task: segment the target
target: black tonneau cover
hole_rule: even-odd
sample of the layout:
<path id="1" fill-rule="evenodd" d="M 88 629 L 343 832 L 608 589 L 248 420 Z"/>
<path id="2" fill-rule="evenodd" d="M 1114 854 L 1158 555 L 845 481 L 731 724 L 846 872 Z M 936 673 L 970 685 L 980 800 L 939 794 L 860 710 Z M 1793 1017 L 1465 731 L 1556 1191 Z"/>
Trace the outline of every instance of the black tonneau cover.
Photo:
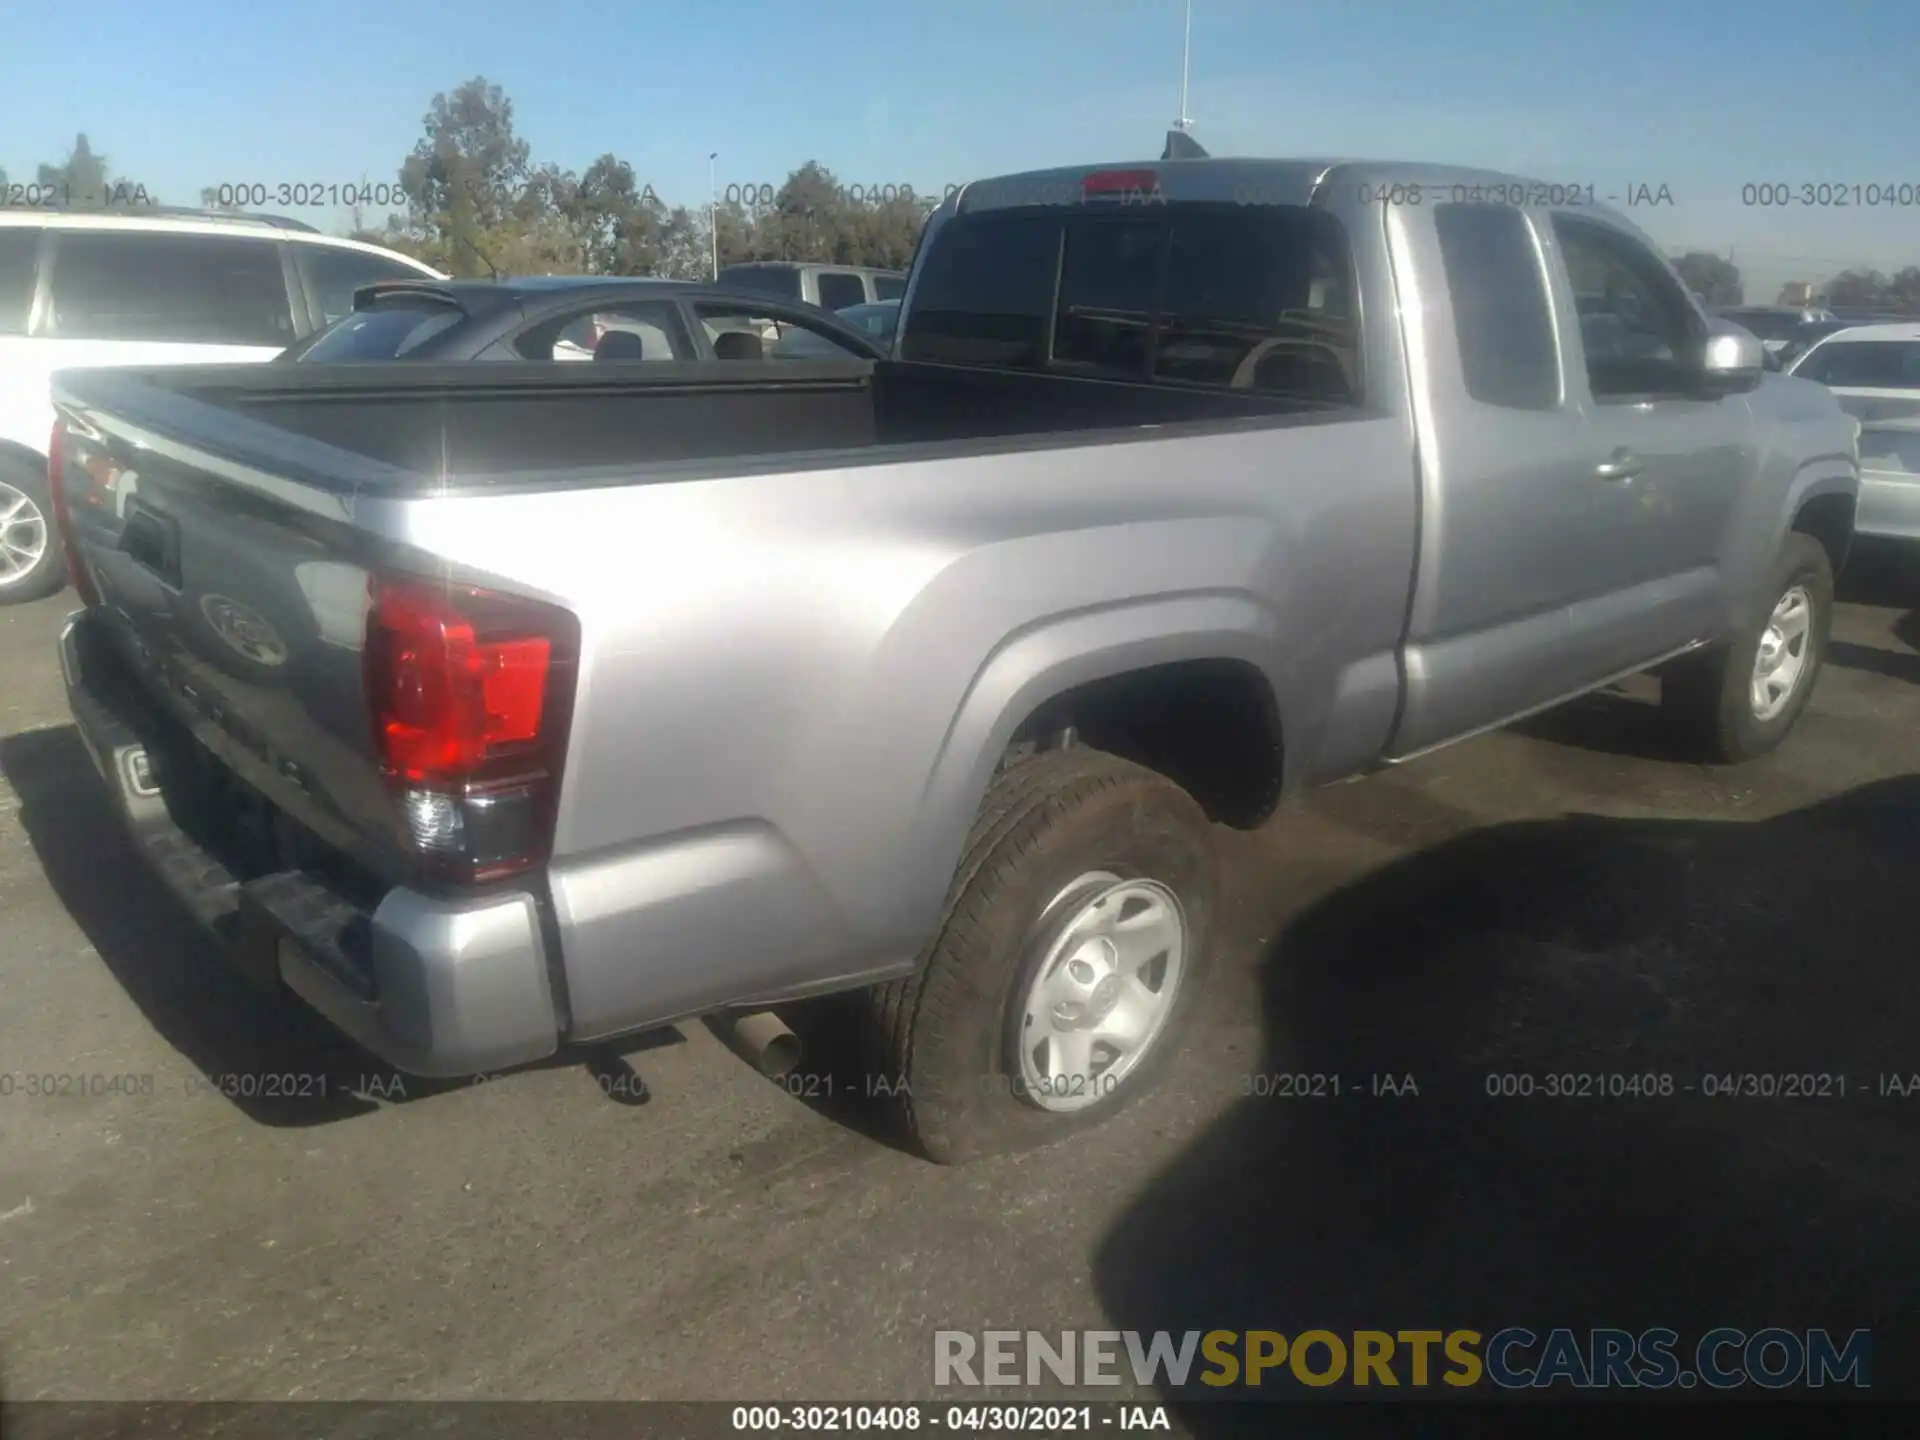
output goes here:
<path id="1" fill-rule="evenodd" d="M 164 434 L 183 425 L 199 432 L 181 398 L 214 406 L 264 427 L 255 440 L 304 436 L 376 464 L 332 485 L 313 467 L 299 478 L 337 493 L 392 493 L 410 487 L 511 476 L 517 484 L 544 473 L 551 483 L 568 483 L 569 473 L 595 467 L 869 449 L 877 446 L 986 441 L 1210 421 L 1308 420 L 1326 412 L 1270 395 L 913 362 L 826 359 L 729 364 L 646 362 L 607 364 L 379 362 L 336 366 L 205 366 L 90 372 L 90 386 L 122 380 L 108 407 L 115 416 Z M 204 448 L 208 436 L 181 429 L 179 438 Z"/>

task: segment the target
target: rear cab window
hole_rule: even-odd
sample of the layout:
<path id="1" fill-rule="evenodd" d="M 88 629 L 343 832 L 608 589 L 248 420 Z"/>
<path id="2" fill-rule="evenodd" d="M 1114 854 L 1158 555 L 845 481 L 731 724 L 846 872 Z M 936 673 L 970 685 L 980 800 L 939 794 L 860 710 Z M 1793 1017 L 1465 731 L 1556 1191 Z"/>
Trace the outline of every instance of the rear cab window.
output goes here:
<path id="1" fill-rule="evenodd" d="M 905 294 L 905 276 L 889 274 L 872 276 L 875 301 L 897 300 Z"/>
<path id="2" fill-rule="evenodd" d="M 1339 220 L 1317 208 L 1178 201 L 1143 216 L 1135 207 L 1108 212 L 1014 209 L 955 216 L 933 237 L 920 267 L 915 303 L 903 318 L 902 359 L 964 365 L 1057 371 L 1180 386 L 1253 391 L 1332 407 L 1358 404 L 1361 382 L 1350 252 Z"/>

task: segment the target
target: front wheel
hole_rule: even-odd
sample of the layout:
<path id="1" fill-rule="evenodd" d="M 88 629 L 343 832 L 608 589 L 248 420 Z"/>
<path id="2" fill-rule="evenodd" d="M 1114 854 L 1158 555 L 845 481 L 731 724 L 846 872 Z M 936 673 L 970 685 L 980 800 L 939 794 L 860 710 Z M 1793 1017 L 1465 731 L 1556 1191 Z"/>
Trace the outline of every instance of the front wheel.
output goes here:
<path id="1" fill-rule="evenodd" d="M 64 558 L 47 495 L 45 475 L 9 458 L 0 462 L 0 605 L 23 603 L 54 594 L 65 582 Z"/>
<path id="2" fill-rule="evenodd" d="M 1662 703 L 1692 747 L 1709 760 L 1733 764 L 1768 754 L 1785 740 L 1806 707 L 1826 655 L 1832 619 L 1834 578 L 1826 549 L 1809 535 L 1790 533 L 1771 575 L 1771 602 L 1755 626 L 1726 647 L 1681 661 L 1662 678 Z"/>
<path id="3" fill-rule="evenodd" d="M 1163 776 L 1102 752 L 1073 748 L 1028 759 L 997 776 L 973 829 L 937 937 L 914 975 L 873 992 L 869 1007 L 870 1059 L 915 1149 L 942 1164 L 1044 1144 L 1105 1119 L 1149 1090 L 1171 1056 L 1203 968 L 1215 893 L 1215 866 L 1210 824 L 1192 797 Z"/>

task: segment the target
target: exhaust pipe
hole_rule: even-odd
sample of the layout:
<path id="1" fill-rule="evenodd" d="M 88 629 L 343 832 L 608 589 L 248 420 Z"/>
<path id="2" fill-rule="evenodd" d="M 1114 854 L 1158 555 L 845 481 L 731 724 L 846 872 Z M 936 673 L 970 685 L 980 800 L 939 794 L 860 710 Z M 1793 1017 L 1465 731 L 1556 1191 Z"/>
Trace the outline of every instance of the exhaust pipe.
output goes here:
<path id="1" fill-rule="evenodd" d="M 725 1043 L 764 1076 L 775 1080 L 783 1078 L 794 1070 L 801 1057 L 802 1045 L 798 1036 L 771 1011 L 763 1011 L 719 1020 L 714 1028 Z"/>

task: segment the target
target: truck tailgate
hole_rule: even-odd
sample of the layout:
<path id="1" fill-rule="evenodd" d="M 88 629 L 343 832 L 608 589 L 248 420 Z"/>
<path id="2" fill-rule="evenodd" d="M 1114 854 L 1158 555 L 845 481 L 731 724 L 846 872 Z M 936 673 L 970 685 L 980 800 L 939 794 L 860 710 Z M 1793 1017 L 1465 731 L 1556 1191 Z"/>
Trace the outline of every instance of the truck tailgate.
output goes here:
<path id="1" fill-rule="evenodd" d="M 353 527 L 353 495 L 317 482 L 313 461 L 360 461 L 322 445 L 241 420 L 249 459 L 230 458 L 208 444 L 175 439 L 149 415 L 105 415 L 62 395 L 56 381 L 54 508 L 63 525 L 77 585 L 105 644 L 153 709 L 185 727 L 230 776 L 244 782 L 231 804 L 266 801 L 250 818 L 282 865 L 295 842 L 312 836 L 390 884 L 403 873 L 392 802 L 375 743 L 362 674 L 372 541 Z M 185 401 L 152 391 L 152 403 L 164 409 Z"/>
<path id="2" fill-rule="evenodd" d="M 368 576 L 343 500 L 317 493 L 297 500 L 288 493 L 236 484 L 217 468 L 150 444 L 138 445 L 82 422 L 60 440 L 56 482 L 80 585 L 112 649 L 155 706 L 185 726 L 211 754 L 282 814 L 379 873 L 391 871 L 393 826 L 363 692 L 362 658 Z"/>

